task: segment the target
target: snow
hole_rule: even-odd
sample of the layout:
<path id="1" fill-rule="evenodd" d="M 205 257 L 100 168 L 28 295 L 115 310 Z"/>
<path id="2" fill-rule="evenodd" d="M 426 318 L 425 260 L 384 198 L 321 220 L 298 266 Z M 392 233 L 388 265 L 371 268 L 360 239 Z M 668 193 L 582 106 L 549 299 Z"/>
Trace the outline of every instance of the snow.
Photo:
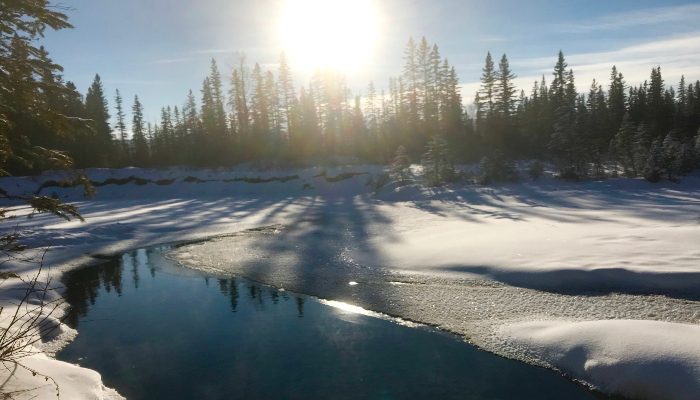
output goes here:
<path id="1" fill-rule="evenodd" d="M 38 373 L 35 377 L 28 369 L 17 368 L 3 387 L 3 393 L 11 394 L 11 398 L 20 400 L 27 399 L 85 399 L 96 400 L 100 399 L 111 400 L 124 399 L 115 390 L 105 387 L 102 382 L 100 374 L 94 371 L 52 359 L 40 353 L 22 359 L 22 365 Z M 59 387 L 58 391 L 53 381 L 47 381 L 42 375 L 51 377 Z"/>
<path id="2" fill-rule="evenodd" d="M 390 184 L 376 193 L 367 183 L 385 171 L 379 166 L 350 165 L 289 171 L 248 169 L 194 170 L 183 169 L 143 170 L 134 168 L 86 171 L 93 182 L 137 177 L 150 182 L 98 185 L 95 198 L 85 199 L 80 188 L 45 188 L 41 193 L 76 202 L 87 222 L 65 221 L 41 214 L 25 220 L 26 208 L 16 207 L 0 227 L 4 231 L 19 230 L 37 255 L 44 246 L 53 246 L 45 257 L 55 276 L 71 268 L 100 261 L 95 256 L 117 254 L 128 250 L 160 244 L 216 239 L 181 247 L 171 255 L 185 265 L 215 273 L 237 274 L 287 289 L 351 304 L 373 311 L 438 326 L 462 335 L 482 348 L 507 356 L 556 368 L 605 391 L 616 391 L 634 397 L 664 398 L 663 393 L 639 385 L 650 384 L 664 391 L 664 384 L 634 370 L 651 365 L 673 365 L 684 373 L 673 374 L 680 388 L 696 388 L 699 382 L 700 264 L 700 174 L 684 178 L 682 182 L 653 184 L 637 179 L 614 179 L 596 182 L 567 183 L 546 177 L 540 181 L 486 187 L 462 184 L 430 189 L 416 183 L 400 188 Z M 43 182 L 60 179 L 65 174 L 53 172 L 35 178 L 19 177 L 0 179 L 1 189 L 16 194 L 34 193 Z M 633 338 L 605 336 L 616 329 L 674 338 L 674 346 L 654 346 L 654 353 L 634 344 Z M 589 369 L 575 367 L 571 357 L 557 356 L 569 349 L 585 349 L 583 364 L 590 359 Z M 11 269 L 24 275 L 34 272 L 36 265 L 14 262 Z M 616 366 L 630 375 L 597 373 L 605 365 Z M 600 355 L 614 354 L 615 363 Z"/>
<path id="3" fill-rule="evenodd" d="M 687 325 L 653 321 L 621 320 L 617 321 L 593 321 L 579 322 L 541 321 L 507 325 L 500 332 L 516 345 L 521 346 L 535 357 L 551 365 L 555 365 L 565 373 L 591 383 L 606 392 L 641 399 L 665 399 L 688 400 L 697 399 L 700 392 L 700 360 L 697 356 L 700 352 L 700 326 Z"/>

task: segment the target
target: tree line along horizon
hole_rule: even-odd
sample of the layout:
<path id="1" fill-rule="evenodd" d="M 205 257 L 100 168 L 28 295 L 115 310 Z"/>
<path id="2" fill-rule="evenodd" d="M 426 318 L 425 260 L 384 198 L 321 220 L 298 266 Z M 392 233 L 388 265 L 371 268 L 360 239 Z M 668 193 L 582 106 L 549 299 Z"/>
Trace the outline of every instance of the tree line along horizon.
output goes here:
<path id="1" fill-rule="evenodd" d="M 280 58 L 277 71 L 263 70 L 257 62 L 251 69 L 243 60 L 223 78 L 216 61 L 212 59 L 209 75 L 204 79 L 198 100 L 191 89 L 181 106 L 163 106 L 158 123 L 146 123 L 138 94 L 128 107 L 117 89 L 114 99 L 114 127 L 110 123 L 110 106 L 98 74 L 83 98 L 73 83 L 62 80 L 62 67 L 53 62 L 45 48 L 35 46 L 36 35 L 3 35 L 0 50 L 0 158 L 3 170 L 12 174 L 31 174 L 72 161 L 74 167 L 150 167 L 184 165 L 205 167 L 228 166 L 240 163 L 278 161 L 289 165 L 327 156 L 353 156 L 374 163 L 390 163 L 401 146 L 402 157 L 419 162 L 426 152 L 456 162 L 474 162 L 485 158 L 500 168 L 520 159 L 536 159 L 554 164 L 562 176 L 575 178 L 601 176 L 613 170 L 653 180 L 687 173 L 700 164 L 700 81 L 687 84 L 683 76 L 676 88 L 665 84 L 659 67 L 652 68 L 650 79 L 637 86 L 627 86 L 621 73 L 613 65 L 607 90 L 594 79 L 587 94 L 577 90 L 573 72 L 560 51 L 549 83 L 544 75 L 528 93 L 516 90 L 506 54 L 496 63 L 488 52 L 475 100 L 473 115 L 468 115 L 463 104 L 456 71 L 425 38 L 407 41 L 402 74 L 389 80 L 387 89 L 378 91 L 371 82 L 363 96 L 353 95 L 341 73 L 317 70 L 308 84 L 296 88 L 284 53 Z M 52 20 L 54 29 L 68 28 L 67 18 Z M 228 79 L 229 89 L 224 89 L 224 79 Z"/>

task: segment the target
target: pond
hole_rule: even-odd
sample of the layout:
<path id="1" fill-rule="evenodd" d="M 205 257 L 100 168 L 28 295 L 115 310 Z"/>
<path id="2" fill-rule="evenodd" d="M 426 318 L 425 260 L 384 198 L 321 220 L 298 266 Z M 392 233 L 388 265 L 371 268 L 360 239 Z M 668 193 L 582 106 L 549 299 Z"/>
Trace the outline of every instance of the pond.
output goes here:
<path id="1" fill-rule="evenodd" d="M 499 357 L 471 346 L 456 336 L 423 326 L 411 326 L 349 306 L 284 291 L 236 277 L 217 277 L 181 267 L 164 257 L 168 247 L 133 252 L 100 266 L 76 270 L 64 276 L 65 296 L 71 307 L 67 323 L 79 329 L 79 336 L 59 354 L 57 358 L 99 371 L 106 384 L 130 399 L 534 399 L 599 399 L 604 397 L 566 379 L 555 372 Z"/>

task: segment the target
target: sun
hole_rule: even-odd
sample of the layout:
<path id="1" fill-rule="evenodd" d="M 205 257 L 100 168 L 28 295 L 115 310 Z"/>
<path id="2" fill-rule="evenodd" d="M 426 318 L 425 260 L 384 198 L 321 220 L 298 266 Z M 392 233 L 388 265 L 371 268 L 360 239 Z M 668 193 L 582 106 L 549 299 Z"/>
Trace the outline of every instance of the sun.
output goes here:
<path id="1" fill-rule="evenodd" d="M 279 27 L 280 39 L 284 50 L 293 65 L 297 68 L 308 71 L 319 68 L 324 69 L 332 69 L 347 73 L 356 71 L 371 61 L 379 38 L 379 21 L 376 7 L 373 0 L 286 0 L 282 10 Z"/>

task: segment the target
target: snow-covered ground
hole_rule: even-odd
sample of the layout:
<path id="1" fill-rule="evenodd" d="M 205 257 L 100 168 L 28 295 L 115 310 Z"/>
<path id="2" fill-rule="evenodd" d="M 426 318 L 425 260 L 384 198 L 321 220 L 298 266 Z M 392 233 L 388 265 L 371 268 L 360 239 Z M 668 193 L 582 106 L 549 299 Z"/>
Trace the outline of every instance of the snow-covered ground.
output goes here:
<path id="1" fill-rule="evenodd" d="M 45 187 L 41 193 L 77 202 L 86 222 L 67 222 L 42 214 L 25 220 L 26 208 L 16 208 L 2 224 L 2 232 L 18 230 L 34 250 L 51 244 L 46 260 L 56 274 L 73 267 L 96 261 L 93 255 L 107 255 L 156 244 L 218 238 L 178 249 L 173 255 L 183 264 L 217 273 L 235 273 L 273 285 L 328 299 L 346 301 L 368 309 L 435 325 L 465 335 L 471 342 L 496 353 L 555 368 L 605 391 L 640 398 L 697 399 L 700 372 L 700 175 L 688 176 L 680 183 L 651 184 L 641 180 L 615 179 L 598 182 L 568 183 L 550 179 L 489 187 L 457 184 L 434 190 L 416 184 L 400 188 L 389 185 L 376 193 L 366 184 L 384 171 L 372 165 L 291 171 L 217 170 L 90 170 L 89 177 L 99 184 L 95 198 L 84 199 L 80 188 Z M 0 178 L 0 188 L 12 194 L 35 192 L 44 182 L 60 179 L 56 173 L 33 178 Z M 15 262 L 11 269 L 29 275 L 37 266 Z"/>

